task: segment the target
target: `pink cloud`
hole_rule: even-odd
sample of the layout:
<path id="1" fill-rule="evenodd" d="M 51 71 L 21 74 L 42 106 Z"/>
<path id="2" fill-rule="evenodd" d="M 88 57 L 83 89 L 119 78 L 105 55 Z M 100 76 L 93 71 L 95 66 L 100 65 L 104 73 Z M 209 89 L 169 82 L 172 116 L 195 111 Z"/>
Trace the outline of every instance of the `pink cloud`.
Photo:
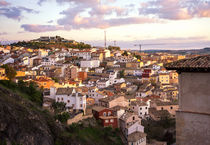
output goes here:
<path id="1" fill-rule="evenodd" d="M 11 4 L 3 0 L 0 1 L 0 6 L 7 6 Z"/>
<path id="2" fill-rule="evenodd" d="M 43 25 L 29 24 L 23 24 L 25 25 L 21 25 L 21 29 L 22 27 L 25 31 L 32 32 L 37 32 L 35 33 L 43 32 L 54 31 L 61 30 L 65 30 L 67 29 L 63 26 L 55 25 Z"/>
<path id="3" fill-rule="evenodd" d="M 177 20 L 186 19 L 190 19 L 194 17 L 210 17 L 210 3 L 209 1 L 199 0 L 152 0 L 152 1 L 141 3 L 141 8 L 139 8 L 139 14 L 142 15 L 150 15 L 150 14 L 160 17 L 158 18 Z"/>

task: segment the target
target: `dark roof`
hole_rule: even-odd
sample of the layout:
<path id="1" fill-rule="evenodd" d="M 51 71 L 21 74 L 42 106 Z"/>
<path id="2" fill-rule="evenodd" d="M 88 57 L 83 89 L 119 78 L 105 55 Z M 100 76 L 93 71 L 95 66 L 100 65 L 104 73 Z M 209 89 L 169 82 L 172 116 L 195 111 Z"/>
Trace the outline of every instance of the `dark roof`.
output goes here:
<path id="1" fill-rule="evenodd" d="M 184 59 L 170 63 L 164 65 L 166 69 L 171 70 L 177 70 L 179 72 L 210 72 L 210 55 L 205 55 L 201 56 L 195 57 L 188 59 Z"/>
<path id="2" fill-rule="evenodd" d="M 146 134 L 142 132 L 134 132 L 128 135 L 128 142 L 135 142 L 147 136 L 146 135 Z"/>
<path id="3" fill-rule="evenodd" d="M 57 93 L 56 91 L 56 95 L 71 95 L 73 90 L 73 88 L 58 88 Z"/>

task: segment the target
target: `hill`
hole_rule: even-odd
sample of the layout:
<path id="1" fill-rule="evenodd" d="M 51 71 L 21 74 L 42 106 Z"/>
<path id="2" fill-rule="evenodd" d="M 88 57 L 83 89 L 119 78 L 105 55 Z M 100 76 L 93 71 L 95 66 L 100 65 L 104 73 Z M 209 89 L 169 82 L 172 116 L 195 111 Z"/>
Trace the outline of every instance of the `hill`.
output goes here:
<path id="1" fill-rule="evenodd" d="M 5 145 L 9 144 L 16 145 L 99 145 L 108 145 L 106 144 L 118 145 L 122 144 L 121 140 L 119 136 L 119 130 L 114 130 L 110 128 L 104 128 L 98 125 L 95 119 L 91 118 L 82 121 L 77 123 L 70 126 L 56 122 L 53 115 L 47 111 L 43 109 L 36 103 L 34 103 L 25 97 L 22 96 L 9 89 L 4 86 L 0 85 L 0 145 Z"/>

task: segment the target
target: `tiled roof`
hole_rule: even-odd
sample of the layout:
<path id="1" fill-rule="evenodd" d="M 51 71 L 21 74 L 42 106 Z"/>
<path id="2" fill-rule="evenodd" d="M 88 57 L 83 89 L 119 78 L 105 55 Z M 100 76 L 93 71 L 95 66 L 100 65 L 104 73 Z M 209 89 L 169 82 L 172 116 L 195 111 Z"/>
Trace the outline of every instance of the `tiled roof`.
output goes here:
<path id="1" fill-rule="evenodd" d="M 91 109 L 96 111 L 99 112 L 103 110 L 108 108 L 106 108 L 101 106 L 100 106 L 95 106 Z"/>
<path id="2" fill-rule="evenodd" d="M 170 63 L 164 65 L 166 69 L 171 70 L 176 70 L 182 72 L 209 72 L 210 70 L 210 55 L 202 55 L 204 56 L 200 56 L 188 59 L 184 59 Z"/>
<path id="3" fill-rule="evenodd" d="M 71 95 L 73 90 L 73 88 L 58 88 L 57 93 L 56 91 L 56 95 Z"/>
<path id="4" fill-rule="evenodd" d="M 130 133 L 132 134 L 128 135 L 128 142 L 135 142 L 141 139 L 142 138 L 146 137 L 146 134 L 142 132 L 133 132 L 135 133 Z"/>
<path id="5" fill-rule="evenodd" d="M 178 102 L 165 102 L 158 100 L 157 100 L 152 101 L 155 102 L 157 106 L 167 106 L 174 105 L 178 105 Z"/>
<path id="6" fill-rule="evenodd" d="M 147 103 L 146 103 L 142 101 L 132 101 L 131 104 L 133 106 L 138 106 L 136 105 L 141 106 L 148 106 Z"/>
<path id="7" fill-rule="evenodd" d="M 134 115 L 137 115 L 133 112 L 126 112 L 119 118 L 124 121 L 125 121 L 130 117 Z"/>

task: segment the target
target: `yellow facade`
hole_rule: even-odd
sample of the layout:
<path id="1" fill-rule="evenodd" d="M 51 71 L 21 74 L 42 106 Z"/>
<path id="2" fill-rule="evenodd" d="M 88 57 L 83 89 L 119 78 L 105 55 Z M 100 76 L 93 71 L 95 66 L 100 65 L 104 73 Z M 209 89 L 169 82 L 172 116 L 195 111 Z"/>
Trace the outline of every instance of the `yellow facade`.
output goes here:
<path id="1" fill-rule="evenodd" d="M 114 61 L 108 61 L 107 64 L 107 66 L 111 66 L 111 68 L 114 64 Z"/>
<path id="2" fill-rule="evenodd" d="M 170 82 L 169 81 L 170 79 L 169 74 L 159 74 L 159 82 L 162 84 L 169 84 Z"/>
<path id="3" fill-rule="evenodd" d="M 176 83 L 177 85 L 178 81 L 178 73 L 176 72 L 170 72 L 170 83 Z"/>
<path id="4" fill-rule="evenodd" d="M 183 55 L 178 55 L 177 58 L 178 60 L 185 59 L 185 56 Z"/>
<path id="5" fill-rule="evenodd" d="M 25 76 L 25 72 L 21 71 L 17 71 L 16 74 L 17 72 L 16 77 L 24 77 Z"/>
<path id="6" fill-rule="evenodd" d="M 4 68 L 0 68 L 0 80 L 7 80 L 5 70 Z"/>

